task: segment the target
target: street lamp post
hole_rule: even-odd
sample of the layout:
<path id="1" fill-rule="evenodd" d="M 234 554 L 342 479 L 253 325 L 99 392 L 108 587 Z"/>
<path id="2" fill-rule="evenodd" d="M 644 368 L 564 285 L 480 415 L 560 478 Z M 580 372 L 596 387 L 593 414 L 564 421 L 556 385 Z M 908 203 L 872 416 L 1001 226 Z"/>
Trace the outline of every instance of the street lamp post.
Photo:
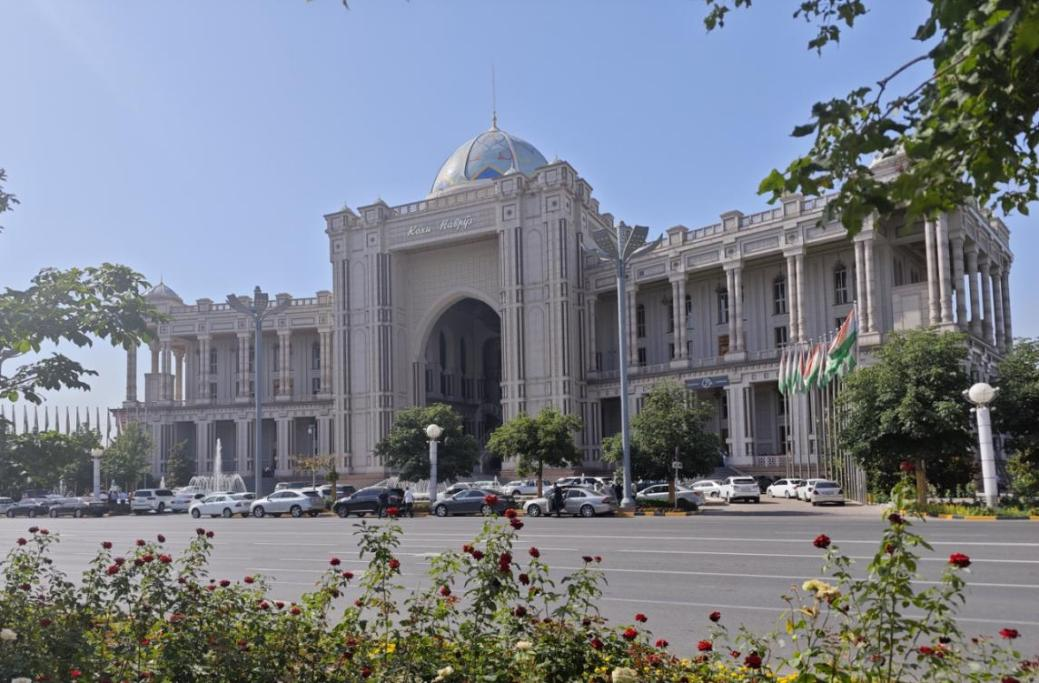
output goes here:
<path id="1" fill-rule="evenodd" d="M 100 500 L 101 469 L 100 467 L 103 450 L 99 448 L 91 450 L 91 455 L 93 463 L 93 497 L 95 501 Z"/>
<path id="2" fill-rule="evenodd" d="M 256 286 L 251 304 L 245 304 L 234 294 L 227 295 L 227 302 L 232 309 L 253 319 L 254 323 L 254 346 L 255 350 L 254 367 L 254 393 L 255 401 L 254 460 L 255 492 L 257 496 L 262 496 L 262 472 L 261 468 L 262 452 L 261 446 L 262 436 L 262 380 L 263 358 L 262 327 L 265 319 L 282 311 L 288 307 L 288 301 L 281 301 L 269 306 L 269 297 Z"/>
<path id="3" fill-rule="evenodd" d="M 430 511 L 432 511 L 437 499 L 437 467 L 438 441 L 444 430 L 439 426 L 435 424 L 429 424 L 425 431 L 429 441 L 430 476 L 429 483 Z"/>
<path id="4" fill-rule="evenodd" d="M 963 396 L 975 406 L 972 410 L 976 415 L 978 431 L 979 448 L 982 470 L 983 488 L 986 505 L 990 508 L 996 508 L 998 501 L 998 488 L 991 425 L 991 420 L 989 404 L 994 400 L 999 389 L 982 382 L 973 385 L 967 390 L 963 392 Z"/>
<path id="5" fill-rule="evenodd" d="M 626 286 L 626 268 L 633 258 L 653 250 L 659 245 L 660 239 L 647 244 L 648 226 L 628 226 L 622 221 L 617 227 L 610 226 L 592 231 L 592 236 L 599 249 L 600 258 L 615 264 L 617 283 L 618 328 L 619 367 L 623 480 L 623 498 L 620 504 L 623 509 L 632 509 L 635 504 L 632 494 L 632 484 L 630 452 L 630 424 L 628 399 L 628 324 Z"/>

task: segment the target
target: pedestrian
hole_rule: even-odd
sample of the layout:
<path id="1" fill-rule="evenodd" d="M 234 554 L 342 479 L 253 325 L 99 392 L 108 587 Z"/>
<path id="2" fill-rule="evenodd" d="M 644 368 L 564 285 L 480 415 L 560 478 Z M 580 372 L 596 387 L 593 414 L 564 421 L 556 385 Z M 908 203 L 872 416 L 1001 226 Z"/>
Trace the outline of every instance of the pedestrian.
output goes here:
<path id="1" fill-rule="evenodd" d="M 382 489 L 378 495 L 378 505 L 377 516 L 381 518 L 385 516 L 388 506 L 389 495 L 386 489 Z"/>
<path id="2" fill-rule="evenodd" d="M 405 490 L 403 496 L 404 514 L 412 518 L 414 517 L 414 495 L 409 485 Z"/>
<path id="3" fill-rule="evenodd" d="M 563 509 L 563 490 L 555 483 L 552 490 L 552 507 L 554 510 L 557 517 L 560 517 Z"/>
<path id="4" fill-rule="evenodd" d="M 620 482 L 615 480 L 612 485 L 612 489 L 617 503 L 619 506 L 622 500 L 623 488 Z"/>

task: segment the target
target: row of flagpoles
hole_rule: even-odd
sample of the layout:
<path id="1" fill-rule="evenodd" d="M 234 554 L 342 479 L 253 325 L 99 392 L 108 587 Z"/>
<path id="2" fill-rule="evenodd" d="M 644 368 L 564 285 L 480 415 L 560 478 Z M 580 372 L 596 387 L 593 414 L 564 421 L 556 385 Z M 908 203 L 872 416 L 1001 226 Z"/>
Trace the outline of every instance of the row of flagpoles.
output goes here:
<path id="1" fill-rule="evenodd" d="M 864 471 L 840 445 L 841 415 L 839 409 L 839 398 L 845 377 L 854 370 L 859 361 L 858 339 L 859 323 L 857 304 L 853 303 L 851 309 L 838 328 L 824 339 L 790 344 L 782 349 L 778 375 L 778 388 L 783 397 L 786 428 L 786 474 L 788 478 L 824 478 L 838 481 L 848 499 L 864 501 L 866 496 Z"/>
<path id="2" fill-rule="evenodd" d="M 120 428 L 118 421 L 113 422 L 111 412 L 106 409 L 106 421 L 104 434 L 102 433 L 100 408 L 96 406 L 92 422 L 90 409 L 86 408 L 82 415 L 79 407 L 75 408 L 74 417 L 71 409 L 66 405 L 63 420 L 60 407 L 53 407 L 53 422 L 50 408 L 43 406 L 41 419 L 41 407 L 34 404 L 30 422 L 30 412 L 27 404 L 23 404 L 21 420 L 17 416 L 17 405 L 11 405 L 9 414 L 6 403 L 0 403 L 0 425 L 9 425 L 14 434 L 22 433 L 55 431 L 68 434 L 84 430 L 95 431 L 102 440 L 103 445 L 107 446 L 115 436 L 119 436 Z"/>

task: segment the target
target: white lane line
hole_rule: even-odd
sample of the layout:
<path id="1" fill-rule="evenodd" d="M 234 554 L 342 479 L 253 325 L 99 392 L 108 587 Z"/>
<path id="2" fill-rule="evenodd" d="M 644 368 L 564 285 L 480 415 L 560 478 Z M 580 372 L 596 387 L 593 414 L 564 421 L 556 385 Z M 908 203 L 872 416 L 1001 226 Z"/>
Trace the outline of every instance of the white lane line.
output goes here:
<path id="1" fill-rule="evenodd" d="M 729 551 L 695 551 L 673 550 L 637 549 L 614 549 L 608 552 L 632 554 L 654 554 L 707 555 L 751 557 L 800 559 L 809 559 L 820 560 L 821 556 L 817 554 L 791 554 L 769 553 L 749 553 Z M 1039 564 L 1039 560 L 999 559 L 970 557 L 971 562 L 1023 564 Z M 946 558 L 922 557 L 920 561 L 948 563 Z M 874 556 L 848 556 L 849 559 L 862 560 L 872 560 Z"/>

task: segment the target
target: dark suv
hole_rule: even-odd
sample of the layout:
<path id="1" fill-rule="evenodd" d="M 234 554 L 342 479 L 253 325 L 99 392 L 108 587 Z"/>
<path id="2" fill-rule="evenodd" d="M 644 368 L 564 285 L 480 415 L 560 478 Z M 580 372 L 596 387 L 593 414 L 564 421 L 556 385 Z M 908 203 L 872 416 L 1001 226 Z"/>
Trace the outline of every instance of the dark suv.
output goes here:
<path id="1" fill-rule="evenodd" d="M 377 487 L 368 487 L 358 491 L 349 497 L 336 502 L 333 511 L 339 516 L 344 518 L 353 513 L 362 517 L 366 514 L 379 512 L 379 495 L 384 492 L 388 494 L 387 506 L 400 507 L 403 499 L 403 490 L 399 488 Z"/>

